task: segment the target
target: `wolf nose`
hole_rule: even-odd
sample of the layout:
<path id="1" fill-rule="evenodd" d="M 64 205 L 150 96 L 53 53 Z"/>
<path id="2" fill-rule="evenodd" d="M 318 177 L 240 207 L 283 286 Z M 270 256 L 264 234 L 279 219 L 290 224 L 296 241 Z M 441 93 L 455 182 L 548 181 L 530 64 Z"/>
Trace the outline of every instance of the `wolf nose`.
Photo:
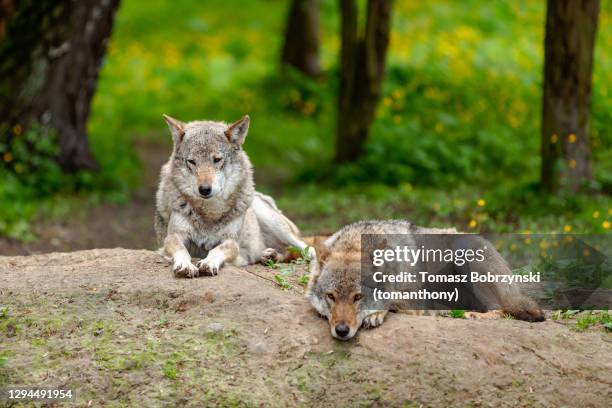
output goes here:
<path id="1" fill-rule="evenodd" d="M 338 336 L 342 338 L 346 337 L 349 333 L 350 332 L 350 328 L 345 324 L 339 324 L 335 326 L 335 331 Z"/>
<path id="2" fill-rule="evenodd" d="M 213 188 L 209 185 L 200 185 L 198 188 L 199 193 L 204 197 L 207 198 L 211 195 L 212 189 Z"/>

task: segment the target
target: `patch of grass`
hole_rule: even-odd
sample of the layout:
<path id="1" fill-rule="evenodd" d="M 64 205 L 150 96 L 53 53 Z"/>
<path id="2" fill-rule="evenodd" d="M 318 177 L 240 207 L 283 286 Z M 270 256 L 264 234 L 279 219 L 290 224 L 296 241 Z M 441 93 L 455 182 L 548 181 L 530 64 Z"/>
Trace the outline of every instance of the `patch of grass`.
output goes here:
<path id="1" fill-rule="evenodd" d="M 288 249 L 289 252 L 296 255 L 298 257 L 290 262 L 296 264 L 300 265 L 305 264 L 310 262 L 309 256 L 309 252 L 312 248 L 309 246 L 307 246 L 302 249 L 296 247 L 290 246 Z"/>
<path id="2" fill-rule="evenodd" d="M 282 274 L 278 274 L 274 275 L 274 277 L 275 282 L 284 290 L 288 290 L 292 289 L 292 285 L 288 282 Z"/>
<path id="3" fill-rule="evenodd" d="M 177 363 L 178 362 L 169 360 L 170 361 L 166 361 L 163 367 L 163 375 L 167 378 L 172 380 L 176 380 L 178 378 L 179 374 L 178 367 L 177 368 Z"/>
<path id="4" fill-rule="evenodd" d="M 560 310 L 553 312 L 553 313 L 551 317 L 552 320 L 567 320 L 571 318 L 575 315 L 581 312 L 580 310 Z"/>
<path id="5" fill-rule="evenodd" d="M 307 274 L 303 274 L 305 275 L 300 276 L 299 280 L 299 284 L 303 286 L 307 286 L 309 279 L 309 275 Z"/>
<path id="6" fill-rule="evenodd" d="M 449 312 L 449 315 L 451 318 L 462 319 L 465 317 L 465 310 L 458 309 L 454 309 Z"/>
<path id="7" fill-rule="evenodd" d="M 268 268 L 273 269 L 277 268 L 277 264 L 274 260 L 270 259 L 268 259 L 264 262 L 264 266 Z"/>
<path id="8" fill-rule="evenodd" d="M 574 327 L 576 331 L 584 331 L 589 328 L 600 324 L 603 325 L 606 330 L 612 330 L 612 315 L 608 312 L 589 312 L 588 316 L 579 317 L 576 322 L 575 327 Z"/>
<path id="9" fill-rule="evenodd" d="M 7 360 L 8 362 L 9 352 L 6 350 L 2 350 L 4 351 L 0 351 L 0 369 L 6 366 Z"/>

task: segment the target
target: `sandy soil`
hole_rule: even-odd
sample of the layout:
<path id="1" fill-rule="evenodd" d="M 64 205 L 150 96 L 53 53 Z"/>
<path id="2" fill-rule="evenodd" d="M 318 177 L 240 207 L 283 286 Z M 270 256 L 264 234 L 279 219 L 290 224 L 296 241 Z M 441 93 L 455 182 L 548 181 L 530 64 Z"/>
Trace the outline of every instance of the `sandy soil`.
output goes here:
<path id="1" fill-rule="evenodd" d="M 272 279 L 279 270 L 255 266 L 242 270 L 226 266 L 217 277 L 182 280 L 173 278 L 164 260 L 152 252 L 143 250 L 108 249 L 21 257 L 0 257 L 0 384 L 75 387 L 79 406 L 230 406 L 426 406 L 445 407 L 486 406 L 496 407 L 537 406 L 605 407 L 612 398 L 612 338 L 600 328 L 579 332 L 552 321 L 534 324 L 510 320 L 467 320 L 392 314 L 382 327 L 361 332 L 350 342 L 336 342 L 329 334 L 328 324 L 310 308 L 297 281 L 304 272 L 300 265 L 286 274 L 293 287 L 283 291 Z"/>

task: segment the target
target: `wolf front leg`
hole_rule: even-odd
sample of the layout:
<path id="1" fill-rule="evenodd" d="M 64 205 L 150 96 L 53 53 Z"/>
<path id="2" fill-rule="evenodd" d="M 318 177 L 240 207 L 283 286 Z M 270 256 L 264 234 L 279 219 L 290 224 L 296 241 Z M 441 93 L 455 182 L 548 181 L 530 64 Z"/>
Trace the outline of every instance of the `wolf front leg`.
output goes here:
<path id="1" fill-rule="evenodd" d="M 225 262 L 231 262 L 235 260 L 238 254 L 238 246 L 235 240 L 231 239 L 226 239 L 219 245 L 210 251 L 205 259 L 200 260 L 196 265 L 200 273 L 200 274 L 213 276 L 218 274 L 218 272 Z"/>
<path id="2" fill-rule="evenodd" d="M 191 257 L 184 243 L 187 237 L 183 234 L 175 232 L 167 235 L 164 241 L 163 252 L 172 258 L 172 270 L 175 277 L 183 277 L 190 278 L 198 276 L 198 268 L 191 263 Z"/>
<path id="3" fill-rule="evenodd" d="M 377 311 L 367 315 L 364 319 L 362 324 L 364 328 L 372 328 L 380 326 L 383 322 L 385 317 L 388 312 L 387 310 L 380 310 L 382 311 Z"/>

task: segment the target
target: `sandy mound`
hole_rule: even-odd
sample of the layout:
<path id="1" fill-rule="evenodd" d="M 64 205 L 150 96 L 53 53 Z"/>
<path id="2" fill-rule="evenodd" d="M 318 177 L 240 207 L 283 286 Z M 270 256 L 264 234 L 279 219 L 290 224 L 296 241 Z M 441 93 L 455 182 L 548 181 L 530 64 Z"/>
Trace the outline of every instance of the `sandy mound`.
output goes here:
<path id="1" fill-rule="evenodd" d="M 393 405 L 416 406 L 605 406 L 612 397 L 612 347 L 610 335 L 599 328 L 579 333 L 552 321 L 534 324 L 510 320 L 480 321 L 391 315 L 382 327 L 362 332 L 352 341 L 344 343 L 331 339 L 327 323 L 310 308 L 297 282 L 303 271 L 298 265 L 286 278 L 295 288 L 283 291 L 272 279 L 278 271 L 256 266 L 243 270 L 226 266 L 217 277 L 180 280 L 172 277 L 166 262 L 152 251 L 112 249 L 20 257 L 0 257 L 0 385 L 12 384 L 76 388 L 78 404 L 151 406 L 174 405 L 201 406 L 213 404 L 230 405 L 314 406 Z"/>

